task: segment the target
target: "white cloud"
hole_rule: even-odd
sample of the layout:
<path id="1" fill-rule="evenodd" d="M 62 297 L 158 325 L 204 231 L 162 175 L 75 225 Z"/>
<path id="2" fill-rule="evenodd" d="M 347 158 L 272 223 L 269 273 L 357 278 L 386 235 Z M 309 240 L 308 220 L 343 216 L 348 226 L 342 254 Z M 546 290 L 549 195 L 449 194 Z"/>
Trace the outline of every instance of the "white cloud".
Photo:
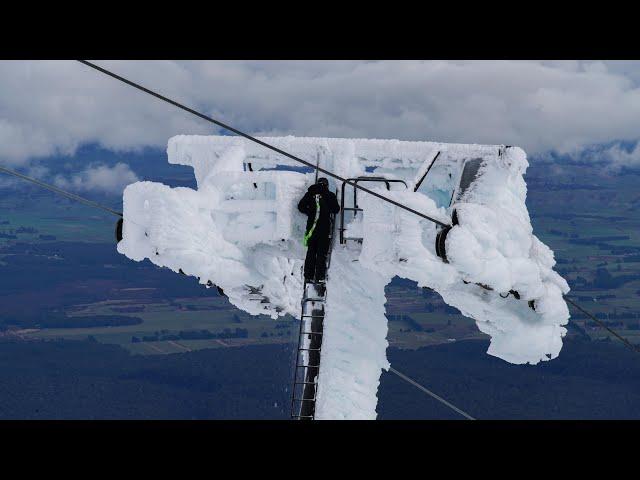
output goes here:
<path id="1" fill-rule="evenodd" d="M 77 62 L 69 61 L 1 61 L 0 66 L 0 157 L 4 163 L 21 164 L 32 158 L 58 154 L 73 154 L 82 143 L 96 142 L 115 151 L 138 149 L 148 145 L 157 146 L 164 145 L 169 137 L 180 131 L 206 132 L 206 127 L 185 114 L 176 114 L 171 107 L 93 71 Z M 181 89 L 179 66 L 170 62 L 149 64 L 143 62 L 135 68 L 145 74 L 154 66 L 158 76 L 151 76 L 164 85 L 176 85 Z M 172 88 L 167 88 L 168 94 L 177 94 Z"/>
<path id="2" fill-rule="evenodd" d="M 615 144 L 603 150 L 590 152 L 588 153 L 587 158 L 602 161 L 607 161 L 612 169 L 615 171 L 625 166 L 630 167 L 640 167 L 640 143 L 636 143 L 635 146 L 629 149 L 624 147 L 619 144 Z"/>
<path id="3" fill-rule="evenodd" d="M 391 138 L 478 143 L 505 143 L 524 147 L 530 154 L 554 150 L 570 154 L 588 145 L 616 140 L 638 140 L 640 119 L 640 62 L 410 61 L 361 62 L 351 61 L 220 61 L 198 62 L 144 61 L 101 61 L 97 63 L 250 133 Z M 5 163 L 18 164 L 55 153 L 72 154 L 82 143 L 97 142 L 107 148 L 119 151 L 151 146 L 164 147 L 169 136 L 181 133 L 212 133 L 220 131 L 213 126 L 73 61 L 4 61 L 0 63 L 0 159 Z"/>
<path id="4" fill-rule="evenodd" d="M 54 182 L 58 187 L 75 191 L 87 190 L 100 191 L 106 193 L 121 194 L 124 188 L 129 184 L 139 180 L 136 174 L 125 163 L 118 163 L 114 166 L 100 165 L 91 166 L 79 173 L 69 178 L 59 175 L 54 176 Z"/>

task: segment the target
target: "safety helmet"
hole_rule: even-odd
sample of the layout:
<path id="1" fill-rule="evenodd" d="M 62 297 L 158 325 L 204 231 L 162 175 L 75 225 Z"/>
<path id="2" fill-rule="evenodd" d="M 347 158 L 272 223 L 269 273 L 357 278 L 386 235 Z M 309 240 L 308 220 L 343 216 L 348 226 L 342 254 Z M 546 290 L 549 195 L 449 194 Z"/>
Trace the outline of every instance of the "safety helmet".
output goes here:
<path id="1" fill-rule="evenodd" d="M 327 178 L 323 177 L 320 177 L 317 182 L 320 185 L 324 185 L 322 186 L 328 187 L 329 183 Z"/>

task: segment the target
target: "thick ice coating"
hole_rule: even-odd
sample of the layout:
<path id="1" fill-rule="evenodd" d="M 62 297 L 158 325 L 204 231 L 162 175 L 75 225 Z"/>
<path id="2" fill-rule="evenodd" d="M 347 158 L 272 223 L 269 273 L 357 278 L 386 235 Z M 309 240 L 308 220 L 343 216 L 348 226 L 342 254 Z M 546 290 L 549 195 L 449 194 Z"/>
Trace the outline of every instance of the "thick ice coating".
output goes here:
<path id="1" fill-rule="evenodd" d="M 344 195 L 345 206 L 363 209 L 347 211 L 337 227 L 342 227 L 341 242 L 335 242 L 329 273 L 322 353 L 315 418 L 375 418 L 379 380 L 382 369 L 388 369 L 384 287 L 395 275 L 416 281 L 420 287 L 433 288 L 448 303 L 475 320 L 480 330 L 492 337 L 488 353 L 512 363 L 536 363 L 558 357 L 569 313 L 562 296 L 570 288 L 554 270 L 553 252 L 534 236 L 526 205 L 526 186 L 523 176 L 528 165 L 524 152 L 516 147 L 448 144 L 386 140 L 276 137 L 262 140 L 346 178 L 359 178 L 357 183 L 452 226 L 446 229 L 364 192 L 355 193 L 352 187 L 330 179 L 330 188 Z M 193 166 L 198 190 L 169 187 L 159 183 L 137 182 L 125 188 L 123 238 L 117 250 L 135 261 L 145 260 L 197 278 L 204 285 L 221 287 L 233 305 L 252 314 L 267 314 L 274 318 L 288 313 L 299 318 L 302 282 L 304 219 L 295 206 L 315 177 L 309 169 L 301 171 L 299 163 L 241 138 L 222 136 L 177 136 L 169 140 L 168 162 Z"/>

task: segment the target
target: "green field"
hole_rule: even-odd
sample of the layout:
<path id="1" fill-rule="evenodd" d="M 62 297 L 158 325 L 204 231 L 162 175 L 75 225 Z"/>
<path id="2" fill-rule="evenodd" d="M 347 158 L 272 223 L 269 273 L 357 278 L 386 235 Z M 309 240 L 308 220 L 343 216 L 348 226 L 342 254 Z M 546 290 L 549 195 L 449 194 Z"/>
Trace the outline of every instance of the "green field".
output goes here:
<path id="1" fill-rule="evenodd" d="M 169 334 L 181 331 L 193 331 L 208 330 L 212 332 L 221 332 L 226 328 L 234 330 L 237 326 L 248 330 L 249 334 L 246 343 L 260 343 L 271 340 L 275 342 L 285 339 L 292 340 L 295 336 L 297 326 L 289 316 L 275 321 L 266 316 L 253 317 L 236 309 L 222 297 L 215 296 L 208 298 L 180 298 L 172 300 L 173 306 L 169 302 L 155 303 L 147 303 L 124 301 L 108 301 L 85 305 L 77 305 L 66 315 L 80 317 L 87 315 L 108 315 L 117 312 L 121 315 L 142 318 L 143 324 L 107 327 L 45 329 L 23 334 L 28 338 L 85 338 L 90 335 L 100 342 L 120 344 L 140 353 L 151 353 L 147 347 L 132 343 L 132 337 L 140 338 L 158 333 Z M 222 343 L 216 339 L 203 339 L 201 340 L 173 340 L 191 349 L 201 348 L 238 343 L 238 339 L 224 339 Z M 126 313 L 118 312 L 123 307 L 140 306 L 144 306 L 144 312 Z M 148 342 L 165 344 L 173 345 L 169 342 Z M 202 310 L 193 311 L 188 308 L 197 308 Z M 178 351 L 180 346 L 173 348 Z"/>
<path id="2" fill-rule="evenodd" d="M 43 242 L 39 235 L 54 235 L 58 241 L 81 241 L 91 243 L 98 242 L 115 241 L 115 225 L 118 218 L 108 213 L 73 201 L 46 191 L 35 191 L 27 194 L 0 196 L 0 233 L 10 233 L 12 230 L 19 241 L 32 242 Z M 20 227 L 33 228 L 35 233 L 14 233 Z M 17 241 L 10 239 L 0 238 L 0 246 Z M 106 205 L 119 210 L 122 204 L 116 205 L 112 201 Z"/>

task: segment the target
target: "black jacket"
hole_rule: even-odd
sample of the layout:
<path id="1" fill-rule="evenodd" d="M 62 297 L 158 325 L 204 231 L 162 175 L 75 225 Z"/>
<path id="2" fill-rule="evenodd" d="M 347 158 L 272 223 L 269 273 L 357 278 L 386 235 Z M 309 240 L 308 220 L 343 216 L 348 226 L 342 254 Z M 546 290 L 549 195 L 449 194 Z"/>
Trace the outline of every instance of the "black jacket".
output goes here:
<path id="1" fill-rule="evenodd" d="M 323 186 L 318 184 L 313 184 L 308 190 L 298 204 L 298 210 L 308 216 L 306 230 L 308 232 L 312 225 L 315 217 L 315 211 L 316 207 L 315 203 L 314 194 L 321 194 L 319 202 L 320 206 L 320 215 L 314 233 L 314 237 L 316 232 L 324 234 L 328 234 L 330 225 L 330 214 L 336 214 L 341 210 L 335 194 Z"/>

